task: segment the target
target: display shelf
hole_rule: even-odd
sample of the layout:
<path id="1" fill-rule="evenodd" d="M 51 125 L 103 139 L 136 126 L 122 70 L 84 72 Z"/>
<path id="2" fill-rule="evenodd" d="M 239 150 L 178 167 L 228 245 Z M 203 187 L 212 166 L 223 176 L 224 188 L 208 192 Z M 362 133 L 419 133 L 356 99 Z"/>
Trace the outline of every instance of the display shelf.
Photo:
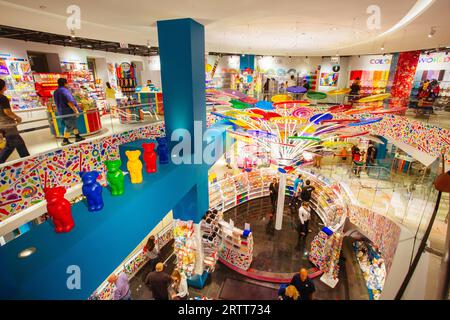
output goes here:
<path id="1" fill-rule="evenodd" d="M 194 275 L 196 259 L 196 251 L 198 250 L 194 234 L 195 232 L 194 225 L 193 221 L 187 221 L 175 220 L 174 233 L 174 250 L 176 257 L 176 264 L 177 268 L 180 272 L 184 272 L 188 278 L 192 277 Z"/>
<path id="2" fill-rule="evenodd" d="M 30 64 L 27 59 L 11 57 L 0 57 L 0 78 L 6 82 L 6 87 L 7 89 L 5 95 L 9 97 L 12 110 L 15 111 L 26 111 L 35 110 L 42 107 L 36 92 Z"/>
<path id="3" fill-rule="evenodd" d="M 220 258 L 237 267 L 244 270 L 248 270 L 251 264 L 253 257 L 253 236 L 250 230 L 242 230 L 234 227 L 234 223 L 222 221 L 218 222 L 220 227 L 218 234 L 219 239 L 221 240 L 219 254 Z"/>
<path id="4" fill-rule="evenodd" d="M 127 275 L 130 278 L 134 277 L 138 272 L 147 262 L 148 258 L 144 251 L 144 247 L 142 246 L 136 250 L 136 251 L 132 256 L 123 263 L 122 267 L 117 269 L 114 274 L 118 275 L 120 272 L 124 271 Z M 157 245 L 160 250 L 165 246 L 173 239 L 174 233 L 174 227 L 173 223 L 169 223 L 168 225 L 155 235 Z M 94 293 L 90 296 L 89 300 L 111 300 L 113 292 L 114 286 L 107 281 L 104 281 Z"/>
<path id="5" fill-rule="evenodd" d="M 353 247 L 360 267 L 363 273 L 367 288 L 368 288 L 370 299 L 377 300 L 379 299 L 384 286 L 386 275 L 386 268 L 384 262 L 384 260 L 381 256 L 370 244 L 361 241 L 357 241 L 353 243 Z"/>
<path id="6" fill-rule="evenodd" d="M 204 269 L 208 272 L 213 272 L 215 268 L 217 261 L 219 257 L 219 248 L 220 240 L 217 234 L 219 230 L 219 223 L 223 216 L 221 212 L 217 212 L 216 216 L 212 213 L 207 215 L 200 223 L 200 228 L 202 235 L 202 246 L 204 255 L 203 260 L 203 265 Z"/>

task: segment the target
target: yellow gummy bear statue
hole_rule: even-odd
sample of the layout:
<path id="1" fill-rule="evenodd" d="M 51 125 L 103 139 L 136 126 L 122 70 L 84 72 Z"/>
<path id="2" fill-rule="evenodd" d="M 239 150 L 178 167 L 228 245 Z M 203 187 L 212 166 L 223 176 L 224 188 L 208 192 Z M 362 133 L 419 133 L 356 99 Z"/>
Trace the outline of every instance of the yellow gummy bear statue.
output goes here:
<path id="1" fill-rule="evenodd" d="M 141 151 L 137 150 L 135 151 L 126 151 L 125 153 L 128 159 L 127 166 L 128 171 L 130 175 L 131 181 L 131 183 L 135 184 L 139 184 L 142 183 L 143 179 L 142 171 L 143 167 L 142 163 L 140 160 Z"/>

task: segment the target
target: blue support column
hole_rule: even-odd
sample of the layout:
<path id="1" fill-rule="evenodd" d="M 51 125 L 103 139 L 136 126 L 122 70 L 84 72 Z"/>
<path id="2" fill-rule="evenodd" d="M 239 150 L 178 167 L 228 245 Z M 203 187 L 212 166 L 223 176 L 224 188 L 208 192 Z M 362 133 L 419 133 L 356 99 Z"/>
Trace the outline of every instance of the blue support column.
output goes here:
<path id="1" fill-rule="evenodd" d="M 206 129 L 205 56 L 204 26 L 191 19 L 178 19 L 174 20 L 157 21 L 161 68 L 161 73 L 164 107 L 164 114 L 167 139 L 170 141 L 172 133 L 178 129 L 184 129 L 188 131 L 191 137 L 191 150 L 196 155 L 192 157 L 192 164 L 181 164 L 189 166 L 196 171 L 196 185 L 174 209 L 174 217 L 186 220 L 199 221 L 209 205 L 208 196 L 208 166 L 204 164 L 201 157 L 204 149 L 203 134 Z M 201 126 L 193 126 L 197 120 Z"/>
<path id="2" fill-rule="evenodd" d="M 166 130 L 166 134 L 169 139 L 174 130 L 182 128 L 187 129 L 194 138 L 194 121 L 202 121 L 204 131 L 206 127 L 205 60 L 204 26 L 191 19 L 176 19 L 176 20 L 157 21 L 161 68 L 161 72 L 164 106 L 164 114 Z"/>

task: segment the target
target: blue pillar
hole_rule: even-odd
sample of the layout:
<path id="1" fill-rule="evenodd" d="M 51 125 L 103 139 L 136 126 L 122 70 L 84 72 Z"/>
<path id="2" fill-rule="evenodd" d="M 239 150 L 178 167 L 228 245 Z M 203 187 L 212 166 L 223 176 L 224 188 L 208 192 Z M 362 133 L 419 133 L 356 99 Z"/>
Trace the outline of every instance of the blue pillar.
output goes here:
<path id="1" fill-rule="evenodd" d="M 206 129 L 205 54 L 204 26 L 191 19 L 176 19 L 157 22 L 161 69 L 161 74 L 164 108 L 164 116 L 167 139 L 170 141 L 173 132 L 178 129 L 186 129 L 192 137 L 191 144 L 192 152 L 197 151 L 196 158 L 203 154 L 204 144 L 202 136 Z M 202 164 L 185 164 L 195 171 L 196 184 L 177 205 L 173 208 L 174 218 L 198 222 L 209 207 L 208 194 L 208 165 Z M 201 126 L 194 127 L 194 121 L 199 121 Z M 191 160 L 194 163 L 194 155 Z"/>
<path id="2" fill-rule="evenodd" d="M 164 107 L 164 114 L 166 130 L 166 134 L 169 140 L 173 131 L 180 128 L 187 129 L 194 138 L 194 121 L 202 121 L 204 131 L 206 129 L 205 54 L 204 26 L 191 19 L 176 19 L 176 20 L 157 21 L 159 46 L 161 66 L 161 73 Z"/>

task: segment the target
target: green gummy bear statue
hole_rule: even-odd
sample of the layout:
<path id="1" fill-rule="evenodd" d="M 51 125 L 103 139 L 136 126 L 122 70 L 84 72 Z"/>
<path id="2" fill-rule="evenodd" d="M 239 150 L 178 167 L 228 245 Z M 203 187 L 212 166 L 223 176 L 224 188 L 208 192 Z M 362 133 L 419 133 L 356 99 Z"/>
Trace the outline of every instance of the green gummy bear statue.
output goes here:
<path id="1" fill-rule="evenodd" d="M 122 164 L 121 160 L 116 160 L 112 161 L 106 161 L 104 162 L 107 169 L 107 180 L 111 190 L 111 194 L 114 196 L 118 196 L 123 194 L 124 192 L 124 175 L 120 168 L 121 164 Z"/>

